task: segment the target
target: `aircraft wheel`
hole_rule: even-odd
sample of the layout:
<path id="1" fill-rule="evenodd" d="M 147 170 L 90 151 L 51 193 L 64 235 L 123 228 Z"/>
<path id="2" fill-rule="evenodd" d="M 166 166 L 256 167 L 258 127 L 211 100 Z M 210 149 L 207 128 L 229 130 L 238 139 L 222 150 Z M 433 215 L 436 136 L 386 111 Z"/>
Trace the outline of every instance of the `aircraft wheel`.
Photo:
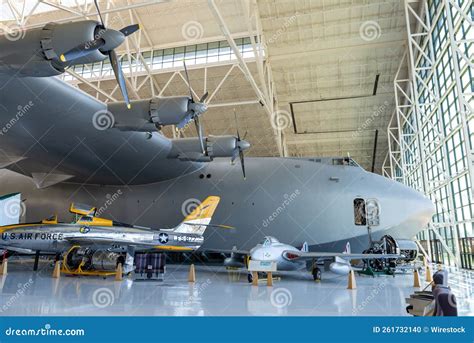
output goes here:
<path id="1" fill-rule="evenodd" d="M 316 281 L 320 281 L 321 279 L 321 270 L 317 267 L 315 268 L 314 268 L 312 272 L 313 278 Z"/>
<path id="2" fill-rule="evenodd" d="M 251 273 L 248 273 L 247 278 L 248 282 L 251 283 L 253 282 L 253 277 Z"/>

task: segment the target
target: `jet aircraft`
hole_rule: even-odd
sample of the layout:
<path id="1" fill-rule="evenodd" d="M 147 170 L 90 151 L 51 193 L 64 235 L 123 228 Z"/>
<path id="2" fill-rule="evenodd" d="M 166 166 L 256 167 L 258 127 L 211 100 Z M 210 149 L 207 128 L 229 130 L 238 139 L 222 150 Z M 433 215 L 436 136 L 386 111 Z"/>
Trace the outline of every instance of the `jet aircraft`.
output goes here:
<path id="1" fill-rule="evenodd" d="M 40 222 L 0 226 L 0 248 L 9 251 L 24 253 L 32 253 L 39 251 L 46 253 L 54 253 L 60 255 L 68 252 L 68 261 L 83 261 L 84 258 L 89 260 L 88 266 L 104 265 L 104 261 L 114 270 L 117 263 L 123 263 L 125 272 L 132 270 L 134 253 L 141 251 L 191 252 L 197 250 L 204 241 L 203 233 L 210 226 L 221 226 L 209 224 L 221 198 L 214 196 L 210 196 L 197 207 L 176 227 L 169 229 L 155 229 L 139 227 L 110 220 L 96 217 L 96 208 L 90 208 L 85 205 L 71 204 L 70 211 L 78 217 L 71 223 L 58 222 L 56 215 Z M 4 203 L 9 204 L 8 200 Z"/>
<path id="2" fill-rule="evenodd" d="M 309 252 L 307 243 L 304 242 L 302 248 L 298 249 L 291 245 L 282 243 L 274 237 L 266 236 L 264 240 L 249 251 L 246 251 L 234 249 L 230 251 L 231 257 L 224 260 L 224 265 L 230 267 L 242 267 L 244 263 L 240 263 L 240 256 L 247 256 L 249 260 L 267 262 L 275 262 L 277 267 L 277 271 L 301 271 L 307 269 L 307 260 L 314 260 L 311 270 L 314 280 L 321 280 L 321 270 L 316 264 L 316 260 L 333 260 L 329 265 L 329 270 L 337 274 L 343 275 L 347 275 L 352 268 L 350 263 L 352 260 L 389 259 L 394 260 L 402 256 L 399 254 L 352 254 L 350 248 L 350 244 L 346 243 L 346 248 L 342 253 L 320 252 Z M 248 273 L 248 281 L 252 283 L 252 275 Z"/>

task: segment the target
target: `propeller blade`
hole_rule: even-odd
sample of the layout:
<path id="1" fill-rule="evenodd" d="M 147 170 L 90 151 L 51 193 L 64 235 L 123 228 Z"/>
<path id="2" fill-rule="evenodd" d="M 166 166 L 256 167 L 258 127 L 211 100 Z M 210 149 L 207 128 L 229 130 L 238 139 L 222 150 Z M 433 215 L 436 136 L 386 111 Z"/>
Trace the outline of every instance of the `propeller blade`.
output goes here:
<path id="1" fill-rule="evenodd" d="M 241 138 L 239 132 L 239 128 L 238 121 L 235 109 L 234 107 L 234 115 L 235 121 L 237 132 L 237 139 L 239 143 L 241 140 Z"/>
<path id="2" fill-rule="evenodd" d="M 199 116 L 196 116 L 194 119 L 194 124 L 195 122 L 196 129 L 199 139 L 202 153 L 204 154 L 206 153 L 204 145 L 202 130 L 202 127 L 200 123 Z"/>
<path id="3" fill-rule="evenodd" d="M 194 104 L 194 99 L 189 78 L 187 67 L 185 61 L 183 60 L 184 69 L 185 73 L 186 81 L 188 85 L 191 100 Z"/>
<path id="4" fill-rule="evenodd" d="M 125 27 L 120 30 L 120 32 L 124 34 L 126 36 L 128 36 L 132 34 L 138 30 L 140 29 L 140 28 L 139 24 L 134 24 Z"/>
<path id="5" fill-rule="evenodd" d="M 182 121 L 176 125 L 177 128 L 182 129 L 193 119 L 193 111 L 188 111 Z"/>
<path id="6" fill-rule="evenodd" d="M 209 94 L 209 92 L 206 92 L 201 98 L 199 101 L 200 103 L 204 103 L 207 98 L 208 98 Z"/>
<path id="7" fill-rule="evenodd" d="M 63 62 L 71 61 L 80 58 L 84 57 L 95 51 L 99 49 L 106 44 L 104 39 L 100 38 L 87 42 L 83 43 L 66 52 L 60 56 L 60 60 Z"/>
<path id="8" fill-rule="evenodd" d="M 104 20 L 103 20 L 97 0 L 94 0 L 95 6 L 97 10 L 102 26 L 105 28 Z"/>
<path id="9" fill-rule="evenodd" d="M 240 149 L 239 148 L 239 153 L 240 161 L 242 169 L 244 180 L 246 179 L 246 174 L 244 160 L 244 154 L 242 150 Z"/>
<path id="10" fill-rule="evenodd" d="M 130 109 L 131 107 L 129 98 L 126 86 L 126 82 L 119 62 L 116 54 L 114 50 L 110 50 L 108 54 L 115 76 L 120 88 L 123 98 L 127 105 L 127 108 Z"/>

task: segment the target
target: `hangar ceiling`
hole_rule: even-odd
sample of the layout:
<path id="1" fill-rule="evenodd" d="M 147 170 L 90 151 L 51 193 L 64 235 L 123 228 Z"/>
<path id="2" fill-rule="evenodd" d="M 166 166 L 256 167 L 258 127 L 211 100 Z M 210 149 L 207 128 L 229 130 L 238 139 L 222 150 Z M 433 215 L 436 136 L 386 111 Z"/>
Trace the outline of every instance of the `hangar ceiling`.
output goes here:
<path id="1" fill-rule="evenodd" d="M 132 23 L 140 23 L 140 33 L 131 36 L 118 53 L 124 56 L 123 68 L 128 78 L 130 98 L 135 99 L 161 95 L 183 95 L 188 93 L 182 66 L 183 47 L 212 50 L 217 44 L 220 57 L 201 61 L 197 57 L 187 61 L 192 86 L 197 98 L 208 90 L 210 94 L 209 111 L 202 117 L 206 135 L 235 134 L 234 108 L 238 116 L 239 131 L 252 143 L 248 156 L 344 156 L 348 154 L 369 171 L 375 162 L 375 171 L 380 173 L 388 149 L 386 131 L 389 120 L 395 108 L 393 80 L 405 51 L 406 31 L 403 3 L 398 0 L 328 0 L 324 1 L 298 0 L 181 0 L 177 1 L 145 0 L 99 0 L 108 27 L 117 29 Z M 27 28 L 40 26 L 45 23 L 97 18 L 92 0 L 1 0 L 1 29 L 19 24 Z M 74 69 L 64 76 L 69 82 L 103 101 L 121 100 L 112 74 L 96 66 L 88 66 L 79 71 Z M 171 51 L 175 62 L 156 66 L 150 56 L 152 50 L 165 55 Z M 244 45 L 240 59 L 226 41 L 239 38 Z M 169 128 L 163 132 L 168 136 L 195 136 L 194 127 L 188 127 L 180 134 Z M 401 75 L 406 74 L 406 66 L 401 65 Z"/>

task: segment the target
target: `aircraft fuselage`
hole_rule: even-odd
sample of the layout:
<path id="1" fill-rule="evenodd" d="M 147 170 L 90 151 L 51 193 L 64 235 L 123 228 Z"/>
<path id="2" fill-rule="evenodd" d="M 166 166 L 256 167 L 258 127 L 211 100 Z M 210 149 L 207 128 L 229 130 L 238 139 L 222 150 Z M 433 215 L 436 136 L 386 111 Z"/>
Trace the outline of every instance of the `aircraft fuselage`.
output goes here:
<path id="1" fill-rule="evenodd" d="M 219 159 L 205 165 L 201 169 L 178 178 L 147 185 L 117 186 L 84 185 L 63 183 L 43 189 L 37 189 L 30 178 L 4 170 L 0 174 L 0 193 L 20 192 L 25 200 L 27 221 L 39 220 L 53 213 L 65 219 L 70 201 L 96 205 L 101 216 L 135 225 L 157 228 L 170 228 L 177 224 L 199 200 L 211 195 L 221 196 L 221 202 L 211 223 L 231 225 L 236 229 L 226 230 L 209 228 L 206 232 L 203 248 L 230 249 L 234 246 L 244 249 L 251 249 L 265 236 L 270 235 L 297 247 L 307 240 L 311 250 L 328 251 L 342 251 L 349 240 L 355 253 L 368 247 L 367 227 L 354 224 L 354 199 L 376 199 L 380 207 L 379 225 L 372 227 L 372 235 L 376 239 L 387 233 L 397 238 L 411 238 L 427 224 L 433 212 L 433 204 L 418 192 L 397 182 L 365 171 L 360 167 L 345 165 L 333 165 L 306 159 L 272 158 L 246 158 L 247 180 L 243 179 L 239 165 L 231 165 L 227 159 Z"/>

